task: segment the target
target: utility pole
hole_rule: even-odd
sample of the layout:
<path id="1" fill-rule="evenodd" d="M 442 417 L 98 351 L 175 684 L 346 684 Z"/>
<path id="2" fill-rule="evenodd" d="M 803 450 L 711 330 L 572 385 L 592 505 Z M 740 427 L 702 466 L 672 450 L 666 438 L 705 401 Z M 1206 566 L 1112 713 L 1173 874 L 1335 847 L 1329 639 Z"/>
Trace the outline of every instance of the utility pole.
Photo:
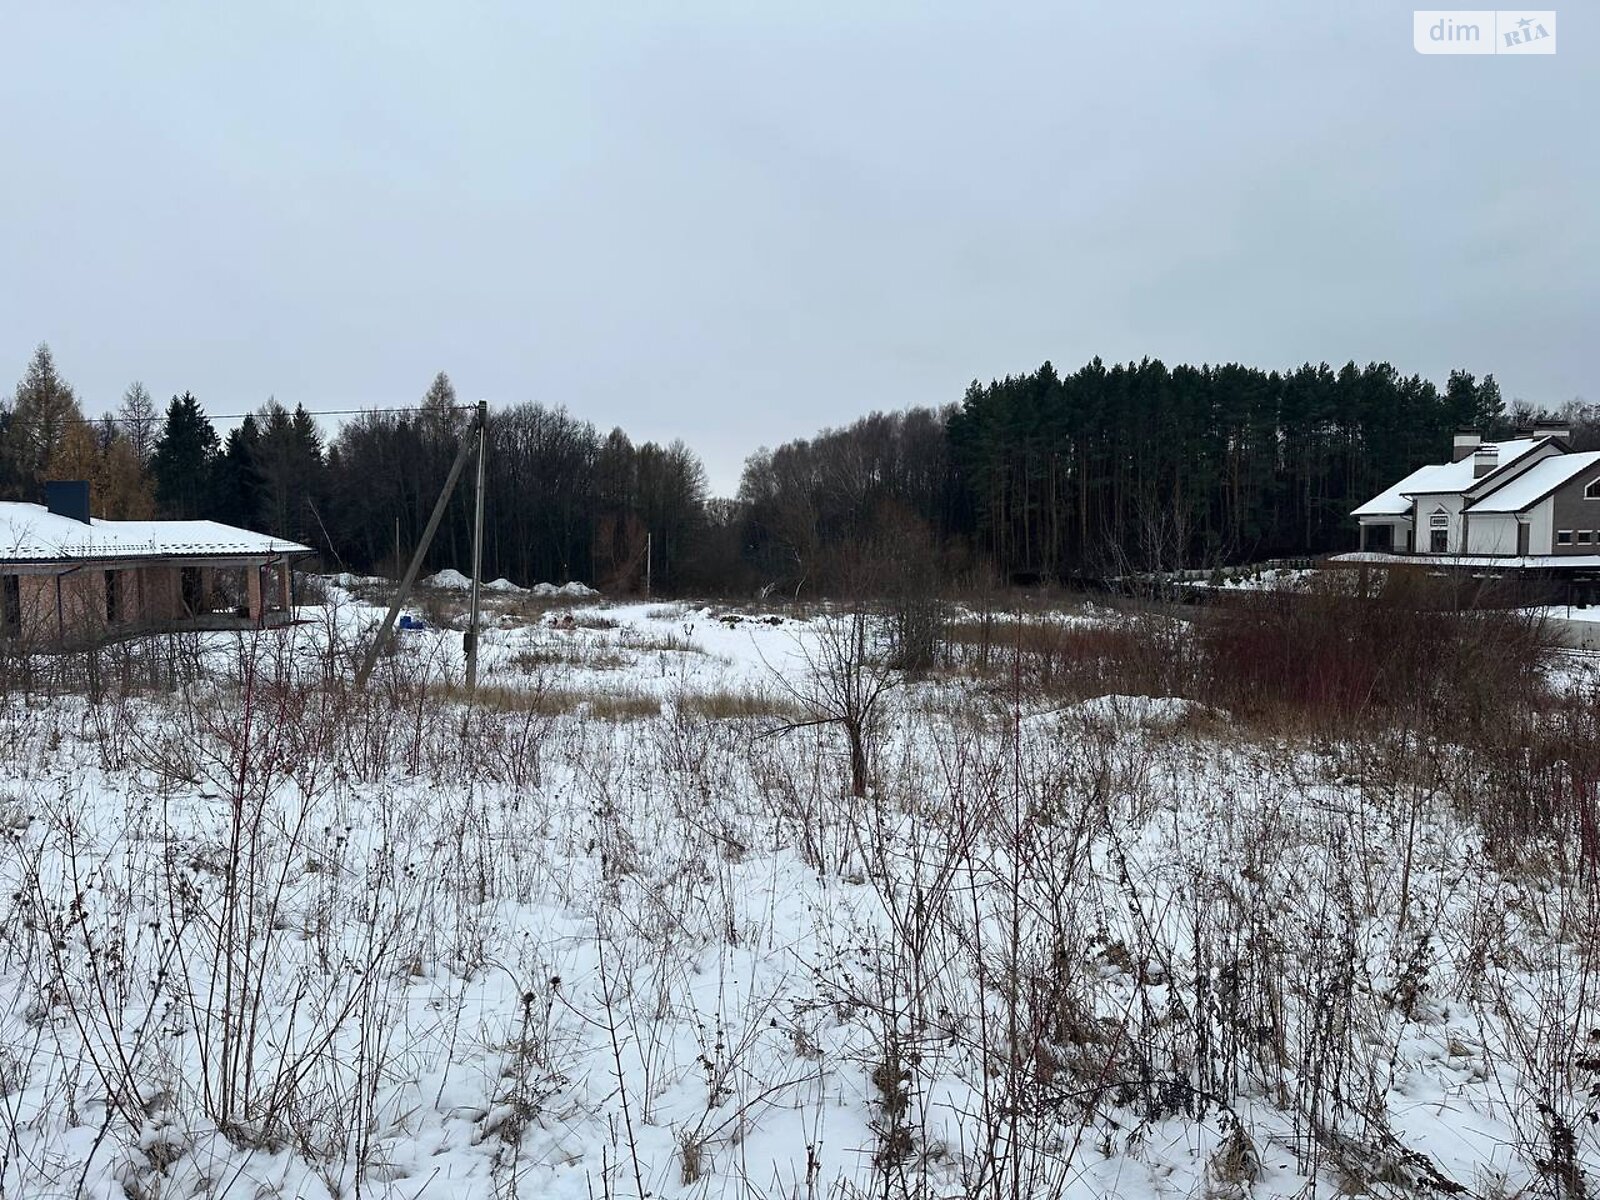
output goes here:
<path id="1" fill-rule="evenodd" d="M 482 453 L 482 425 L 487 404 L 480 402 L 477 419 L 479 424 L 479 438 L 477 447 L 470 435 L 464 437 L 430 516 L 386 616 L 356 675 L 356 688 L 364 688 L 383 648 L 391 635 L 400 610 L 407 598 L 448 505 L 450 496 L 460 476 L 466 461 L 476 447 Z"/>
<path id="2" fill-rule="evenodd" d="M 645 593 L 646 598 L 650 597 L 652 593 L 653 540 L 653 533 L 647 532 L 646 550 Z"/>
<path id="3" fill-rule="evenodd" d="M 478 445 L 476 471 L 476 486 L 469 627 L 466 637 L 466 684 L 469 705 L 475 694 L 477 680 L 482 552 L 485 498 L 486 464 L 487 401 L 479 400 L 477 414 Z"/>

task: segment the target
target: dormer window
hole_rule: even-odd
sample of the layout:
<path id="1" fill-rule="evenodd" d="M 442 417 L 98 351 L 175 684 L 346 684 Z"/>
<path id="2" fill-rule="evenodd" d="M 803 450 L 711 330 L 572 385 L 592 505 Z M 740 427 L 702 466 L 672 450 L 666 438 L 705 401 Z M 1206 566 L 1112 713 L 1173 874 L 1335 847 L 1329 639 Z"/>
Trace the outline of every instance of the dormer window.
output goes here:
<path id="1" fill-rule="evenodd" d="M 1600 500 L 1600 477 L 1597 477 L 1586 486 L 1584 493 L 1584 498 L 1592 500 Z"/>

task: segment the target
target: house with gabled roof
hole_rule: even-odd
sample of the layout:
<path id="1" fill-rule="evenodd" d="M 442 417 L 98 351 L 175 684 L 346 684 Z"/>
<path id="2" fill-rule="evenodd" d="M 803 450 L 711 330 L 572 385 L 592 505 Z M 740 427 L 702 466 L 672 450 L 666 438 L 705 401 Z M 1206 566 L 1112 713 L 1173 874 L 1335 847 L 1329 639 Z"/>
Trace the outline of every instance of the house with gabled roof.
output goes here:
<path id="1" fill-rule="evenodd" d="M 1600 451 L 1552 455 L 1470 503 L 1466 511 L 1465 554 L 1470 555 L 1569 558 L 1600 555 Z"/>
<path id="2" fill-rule="evenodd" d="M 116 521 L 91 517 L 88 483 L 73 481 L 46 484 L 44 504 L 0 502 L 0 638 L 27 648 L 85 644 L 127 634 L 184 629 L 256 628 L 288 621 L 293 606 L 291 563 L 314 552 L 308 547 L 276 537 L 207 520 Z"/>
<path id="3" fill-rule="evenodd" d="M 1466 511 L 1480 498 L 1516 478 L 1543 459 L 1566 452 L 1566 430 L 1549 429 L 1534 436 L 1486 444 L 1476 432 L 1464 431 L 1455 435 L 1451 462 L 1422 466 L 1353 511 L 1360 528 L 1362 551 L 1391 554 L 1460 554 L 1466 552 Z"/>
<path id="4" fill-rule="evenodd" d="M 1472 430 L 1455 435 L 1451 462 L 1422 466 L 1354 510 L 1362 539 L 1358 554 L 1337 556 L 1339 561 L 1383 562 L 1449 559 L 1467 566 L 1600 568 L 1600 452 L 1572 452 L 1565 426 L 1539 426 L 1531 435 L 1487 444 Z"/>

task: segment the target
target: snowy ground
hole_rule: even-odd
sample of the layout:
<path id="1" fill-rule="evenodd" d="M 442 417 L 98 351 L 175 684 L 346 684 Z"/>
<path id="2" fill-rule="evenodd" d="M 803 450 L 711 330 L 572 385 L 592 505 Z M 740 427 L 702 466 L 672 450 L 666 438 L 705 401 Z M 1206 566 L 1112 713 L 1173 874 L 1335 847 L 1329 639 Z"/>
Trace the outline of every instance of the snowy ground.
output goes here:
<path id="1" fill-rule="evenodd" d="M 1199 588 L 1214 588 L 1239 591 L 1274 591 L 1302 589 L 1319 574 L 1316 570 L 1299 568 L 1248 567 L 1221 569 L 1209 576 L 1184 580 L 1187 586 Z"/>
<path id="2" fill-rule="evenodd" d="M 0 1195 L 8 1197 L 689 1197 L 962 1196 L 1593 1195 L 1600 1186 L 1600 1012 L 1595 1003 L 1598 896 L 1562 844 L 1491 845 L 1458 801 L 1471 764 L 1413 787 L 1404 749 L 1293 746 L 1248 735 L 1223 714 L 1174 698 L 1107 696 L 1062 706 L 1009 689 L 1003 678 L 950 677 L 896 687 L 874 743 L 873 794 L 853 798 L 838 728 L 801 724 L 832 629 L 826 615 L 741 613 L 705 606 L 590 602 L 526 609 L 508 596 L 483 637 L 484 709 L 459 705 L 460 633 L 438 628 L 405 632 L 364 696 L 347 687 L 351 657 L 380 613 L 336 585 L 301 625 L 244 639 L 211 634 L 195 651 L 200 675 L 170 694 L 9 696 L 0 712 Z"/>
<path id="3" fill-rule="evenodd" d="M 1600 623 L 1600 605 L 1556 605 L 1536 609 L 1528 610 L 1536 615 L 1544 618 L 1587 623 Z"/>

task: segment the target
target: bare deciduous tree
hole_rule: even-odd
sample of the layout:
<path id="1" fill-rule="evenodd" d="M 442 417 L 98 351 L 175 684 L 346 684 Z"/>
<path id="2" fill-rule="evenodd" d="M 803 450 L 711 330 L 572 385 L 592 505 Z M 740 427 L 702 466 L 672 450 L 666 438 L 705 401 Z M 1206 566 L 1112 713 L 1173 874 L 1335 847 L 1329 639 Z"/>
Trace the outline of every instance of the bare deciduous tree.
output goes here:
<path id="1" fill-rule="evenodd" d="M 859 607 L 848 613 L 827 616 L 818 623 L 815 647 L 800 646 L 807 666 L 802 678 L 794 681 L 781 672 L 773 672 L 780 687 L 799 705 L 806 716 L 778 727 L 774 733 L 824 725 L 838 725 L 848 740 L 852 795 L 865 797 L 870 777 L 871 757 L 886 695 L 898 683 L 898 675 L 880 649 L 869 612 Z"/>
<path id="2" fill-rule="evenodd" d="M 125 391 L 116 415 L 116 422 L 142 469 L 147 469 L 154 451 L 160 427 L 160 415 L 148 390 L 142 382 L 134 381 Z"/>

